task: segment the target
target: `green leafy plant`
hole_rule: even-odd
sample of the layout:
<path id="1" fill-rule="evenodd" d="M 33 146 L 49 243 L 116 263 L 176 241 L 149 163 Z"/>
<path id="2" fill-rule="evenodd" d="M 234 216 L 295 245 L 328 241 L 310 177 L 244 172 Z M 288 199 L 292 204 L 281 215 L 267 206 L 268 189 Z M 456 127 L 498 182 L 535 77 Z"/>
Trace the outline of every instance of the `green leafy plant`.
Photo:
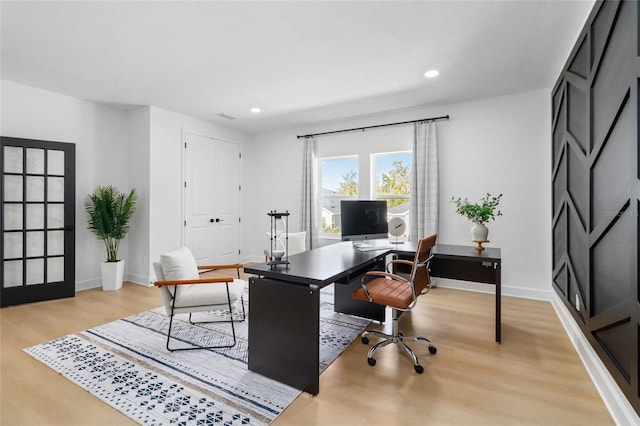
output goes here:
<path id="1" fill-rule="evenodd" d="M 88 229 L 96 235 L 98 239 L 103 240 L 107 253 L 107 262 L 118 262 L 118 251 L 120 242 L 126 235 L 129 229 L 129 222 L 135 210 L 137 196 L 134 189 L 127 195 L 120 193 L 114 186 L 99 186 L 85 199 L 85 208 L 88 215 Z"/>
<path id="2" fill-rule="evenodd" d="M 493 220 L 497 217 L 502 215 L 501 211 L 496 209 L 503 194 L 492 196 L 488 193 L 481 199 L 481 203 L 471 204 L 467 198 L 458 198 L 452 197 L 451 201 L 456 205 L 456 212 L 461 215 L 467 217 L 472 222 L 478 224 L 483 224 L 489 221 Z"/>

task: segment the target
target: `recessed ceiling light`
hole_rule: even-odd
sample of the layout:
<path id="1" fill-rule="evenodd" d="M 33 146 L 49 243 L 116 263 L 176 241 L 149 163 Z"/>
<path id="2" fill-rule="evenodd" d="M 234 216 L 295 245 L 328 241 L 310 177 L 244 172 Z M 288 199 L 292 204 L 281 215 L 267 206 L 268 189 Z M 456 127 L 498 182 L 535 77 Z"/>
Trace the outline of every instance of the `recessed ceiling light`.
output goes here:
<path id="1" fill-rule="evenodd" d="M 253 113 L 260 113 L 261 111 L 261 109 L 257 107 L 253 107 L 249 110 Z"/>
<path id="2" fill-rule="evenodd" d="M 439 71 L 434 69 L 435 70 L 429 70 L 424 73 L 424 76 L 428 78 L 432 78 L 437 76 L 439 75 Z"/>

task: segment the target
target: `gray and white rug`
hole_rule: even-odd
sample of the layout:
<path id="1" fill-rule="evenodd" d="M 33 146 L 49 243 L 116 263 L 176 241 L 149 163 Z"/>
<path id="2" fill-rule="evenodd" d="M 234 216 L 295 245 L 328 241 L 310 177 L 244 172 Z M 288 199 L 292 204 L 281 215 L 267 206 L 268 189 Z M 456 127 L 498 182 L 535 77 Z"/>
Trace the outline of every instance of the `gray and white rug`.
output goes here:
<path id="1" fill-rule="evenodd" d="M 168 319 L 163 308 L 158 308 L 25 349 L 26 352 L 107 403 L 141 424 L 154 425 L 174 424 L 181 425 L 212 425 L 269 424 L 300 394 L 299 390 L 249 371 L 247 367 L 247 347 L 248 321 L 236 323 L 237 345 L 229 349 L 168 352 L 165 347 Z M 367 320 L 333 312 L 333 295 L 330 289 L 321 292 L 320 353 L 320 372 L 329 366 L 368 324 Z M 187 316 L 178 315 L 174 320 L 173 334 L 186 345 L 214 345 L 230 339 L 230 327 L 229 323 L 191 325 L 186 321 Z M 245 297 L 245 307 L 248 313 L 248 303 Z"/>

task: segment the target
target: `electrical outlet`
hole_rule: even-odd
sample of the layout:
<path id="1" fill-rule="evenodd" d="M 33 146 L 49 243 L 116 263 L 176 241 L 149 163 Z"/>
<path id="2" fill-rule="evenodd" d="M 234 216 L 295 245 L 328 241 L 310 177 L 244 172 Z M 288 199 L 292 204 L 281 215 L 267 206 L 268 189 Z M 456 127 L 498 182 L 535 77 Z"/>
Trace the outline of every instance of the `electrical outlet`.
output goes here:
<path id="1" fill-rule="evenodd" d="M 580 301 L 579 296 L 577 293 L 575 296 L 575 306 L 577 311 L 580 311 Z"/>

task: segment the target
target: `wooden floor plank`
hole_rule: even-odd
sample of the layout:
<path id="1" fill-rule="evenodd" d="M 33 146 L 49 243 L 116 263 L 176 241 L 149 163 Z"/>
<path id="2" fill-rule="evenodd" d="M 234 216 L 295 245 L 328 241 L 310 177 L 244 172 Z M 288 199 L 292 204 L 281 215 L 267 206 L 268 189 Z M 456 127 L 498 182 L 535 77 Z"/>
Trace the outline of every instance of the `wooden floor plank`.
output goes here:
<path id="1" fill-rule="evenodd" d="M 274 425 L 401 425 L 418 424 L 441 425 L 605 425 L 614 424 L 549 302 L 503 296 L 503 325 L 502 344 L 494 343 L 494 295 L 442 288 L 436 288 L 423 297 L 412 312 L 401 317 L 400 326 L 407 336 L 414 333 L 429 337 L 439 349 L 436 355 L 430 355 L 425 343 L 411 342 L 425 370 L 422 375 L 416 374 L 408 357 L 391 344 L 376 353 L 377 365 L 371 368 L 366 361 L 368 346 L 357 340 L 321 375 L 319 396 L 302 394 L 275 420 Z M 126 425 L 134 422 L 23 352 L 24 348 L 68 334 L 86 329 L 161 305 L 159 289 L 126 283 L 121 290 L 110 292 L 94 289 L 80 292 L 73 298 L 5 308 L 0 311 L 1 348 L 0 359 L 0 425 Z"/>

